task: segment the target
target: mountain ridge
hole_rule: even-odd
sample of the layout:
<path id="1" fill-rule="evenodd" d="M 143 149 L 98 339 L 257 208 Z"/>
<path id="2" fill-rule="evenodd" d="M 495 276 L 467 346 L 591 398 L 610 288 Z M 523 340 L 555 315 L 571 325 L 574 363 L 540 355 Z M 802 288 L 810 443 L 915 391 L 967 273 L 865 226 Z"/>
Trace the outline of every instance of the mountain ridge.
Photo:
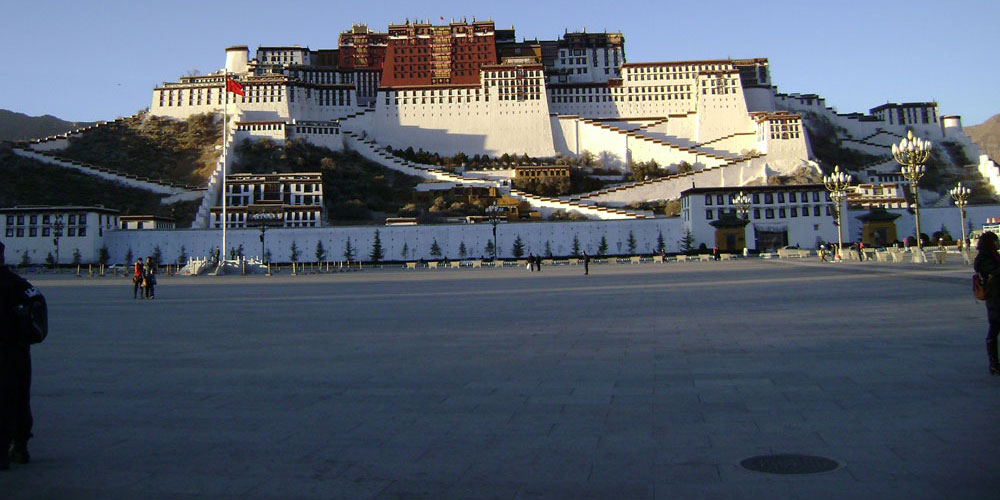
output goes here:
<path id="1" fill-rule="evenodd" d="M 1000 114 L 995 114 L 981 124 L 977 125 L 963 127 L 966 133 L 977 145 L 980 149 L 992 159 L 996 160 L 1000 160 Z"/>
<path id="2" fill-rule="evenodd" d="M 18 141 L 42 138 L 63 133 L 88 126 L 95 122 L 83 122 L 67 121 L 51 115 L 31 116 L 18 112 L 4 109 L 0 109 L 0 140 L 9 141 Z"/>

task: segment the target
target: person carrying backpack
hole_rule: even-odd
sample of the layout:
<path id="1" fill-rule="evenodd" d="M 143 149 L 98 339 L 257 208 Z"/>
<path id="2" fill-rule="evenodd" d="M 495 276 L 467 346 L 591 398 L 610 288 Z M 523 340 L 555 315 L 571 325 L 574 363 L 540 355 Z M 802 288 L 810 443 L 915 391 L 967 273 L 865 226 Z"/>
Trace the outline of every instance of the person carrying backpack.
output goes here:
<path id="1" fill-rule="evenodd" d="M 987 231 L 980 237 L 977 247 L 978 253 L 974 262 L 974 268 L 986 290 L 986 295 L 985 299 L 989 326 L 986 341 L 989 364 L 989 374 L 994 375 L 1000 375 L 1000 359 L 998 359 L 998 333 L 1000 333 L 1000 284 L 1000 278 L 996 278 L 1000 273 L 1000 254 L 998 254 L 998 241 L 1000 241 L 995 233 Z"/>
<path id="2" fill-rule="evenodd" d="M 0 470 L 10 469 L 10 463 L 25 464 L 30 461 L 26 443 L 32 435 L 33 420 L 30 407 L 31 362 L 30 355 L 30 344 L 41 342 L 47 332 L 47 313 L 44 297 L 29 283 L 7 267 L 4 258 L 4 245 L 0 241 L 0 447 Z"/>

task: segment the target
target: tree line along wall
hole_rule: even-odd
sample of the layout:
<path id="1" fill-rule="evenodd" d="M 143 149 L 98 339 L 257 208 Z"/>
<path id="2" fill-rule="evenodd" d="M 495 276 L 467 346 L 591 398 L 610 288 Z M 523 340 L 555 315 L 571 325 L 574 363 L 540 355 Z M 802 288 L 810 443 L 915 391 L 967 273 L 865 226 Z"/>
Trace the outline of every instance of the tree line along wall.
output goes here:
<path id="1" fill-rule="evenodd" d="M 345 249 L 349 240 L 356 259 L 369 261 L 377 230 L 384 254 L 382 260 L 389 261 L 413 260 L 460 259 L 460 249 L 464 243 L 467 259 L 489 257 L 486 246 L 493 238 L 492 227 L 489 223 L 469 224 L 413 226 L 382 226 L 270 229 L 265 232 L 265 244 L 273 262 L 290 262 L 293 241 L 300 253 L 299 262 L 314 262 L 317 242 L 322 242 L 328 261 L 345 260 Z M 555 257 L 572 255 L 574 237 L 579 243 L 580 250 L 596 256 L 602 236 L 607 243 L 609 254 L 629 254 L 628 245 L 630 232 L 636 243 L 635 253 L 654 253 L 661 233 L 667 252 L 677 252 L 685 228 L 680 218 L 615 221 L 581 221 L 522 223 L 502 223 L 497 226 L 498 254 L 500 258 L 513 258 L 514 242 L 519 236 L 524 245 L 524 254 L 545 255 L 546 243 Z M 208 257 L 221 242 L 221 230 L 142 230 L 138 231 L 117 231 L 106 233 L 105 242 L 111 256 L 111 263 L 123 263 L 126 254 L 131 250 L 134 258 L 150 255 L 159 247 L 164 263 L 176 263 L 183 245 L 187 257 Z M 257 258 L 261 255 L 260 231 L 256 229 L 234 229 L 227 231 L 227 247 L 237 248 L 242 244 L 244 256 Z M 437 257 L 430 252 L 436 241 L 442 255 Z"/>

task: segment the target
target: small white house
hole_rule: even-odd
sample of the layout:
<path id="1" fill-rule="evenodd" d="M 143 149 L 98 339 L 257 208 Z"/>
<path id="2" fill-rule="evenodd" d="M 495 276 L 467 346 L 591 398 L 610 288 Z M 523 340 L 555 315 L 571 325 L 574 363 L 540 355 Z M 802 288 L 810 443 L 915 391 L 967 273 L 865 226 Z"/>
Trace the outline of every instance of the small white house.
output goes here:
<path id="1" fill-rule="evenodd" d="M 834 222 L 834 204 L 822 183 L 790 185 L 694 188 L 682 192 L 682 217 L 686 229 L 690 231 L 696 245 L 703 243 L 709 248 L 717 246 L 724 250 L 736 250 L 724 241 L 717 241 L 719 221 L 730 220 L 735 221 L 742 216 L 735 201 L 740 192 L 745 193 L 751 202 L 747 207 L 745 230 L 745 240 L 747 248 L 764 251 L 777 249 L 787 245 L 814 248 L 821 242 L 837 241 L 837 228 Z"/>
<path id="2" fill-rule="evenodd" d="M 120 226 L 119 211 L 98 206 L 94 207 L 76 206 L 16 206 L 0 209 L 0 233 L 6 246 L 6 258 L 9 264 L 18 264 L 26 258 L 30 263 L 39 264 L 44 263 L 49 253 L 61 264 L 70 264 L 78 252 L 80 262 L 98 262 L 99 249 L 103 246 L 106 233 L 117 230 Z"/>

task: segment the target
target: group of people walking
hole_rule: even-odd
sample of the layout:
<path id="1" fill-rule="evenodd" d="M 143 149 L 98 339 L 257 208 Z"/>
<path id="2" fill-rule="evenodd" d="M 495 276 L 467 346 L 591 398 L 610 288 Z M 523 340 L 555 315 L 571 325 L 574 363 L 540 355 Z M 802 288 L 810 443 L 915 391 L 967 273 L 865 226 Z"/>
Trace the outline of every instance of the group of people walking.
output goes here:
<path id="1" fill-rule="evenodd" d="M 527 266 L 529 271 L 541 271 L 542 257 L 540 256 L 534 256 L 533 254 L 529 254 L 527 261 Z"/>
<path id="2" fill-rule="evenodd" d="M 134 266 L 132 279 L 134 284 L 134 299 L 155 299 L 156 271 L 156 266 L 151 257 L 147 257 L 144 264 L 141 258 L 137 260 Z"/>

